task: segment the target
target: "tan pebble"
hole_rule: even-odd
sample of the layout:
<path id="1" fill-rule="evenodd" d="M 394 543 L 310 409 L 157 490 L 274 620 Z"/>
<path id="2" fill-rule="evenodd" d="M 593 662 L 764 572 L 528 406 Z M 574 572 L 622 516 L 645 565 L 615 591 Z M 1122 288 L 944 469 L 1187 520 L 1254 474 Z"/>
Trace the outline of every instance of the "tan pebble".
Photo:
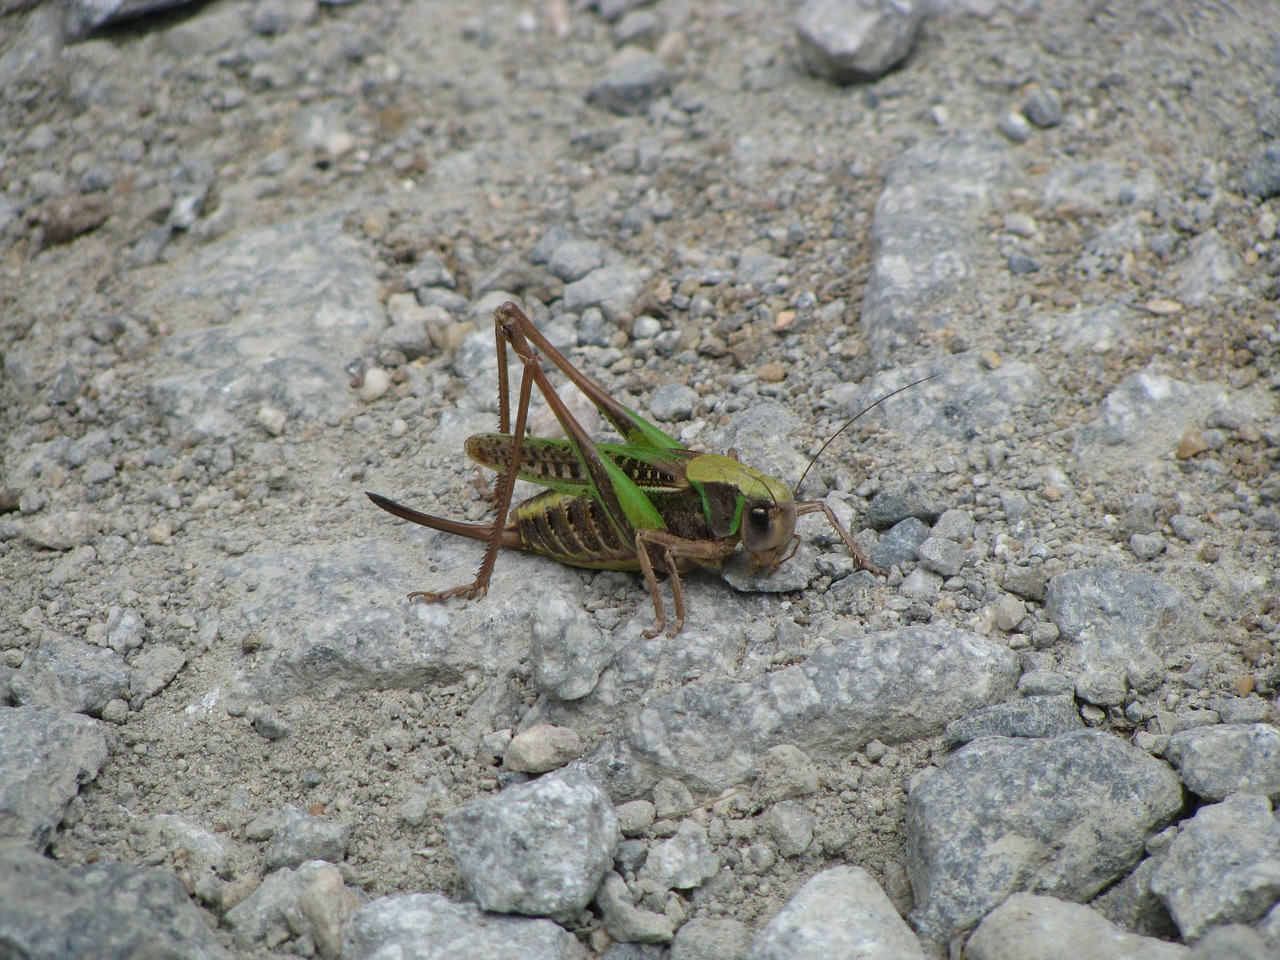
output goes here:
<path id="1" fill-rule="evenodd" d="M 259 425 L 269 434 L 274 437 L 281 436 L 284 432 L 287 422 L 287 415 L 282 411 L 270 405 L 264 405 L 258 410 L 256 418 Z"/>
<path id="2" fill-rule="evenodd" d="M 770 362 L 758 368 L 756 373 L 759 380 L 766 383 L 778 383 L 785 379 L 787 375 L 785 368 L 779 362 Z"/>
<path id="3" fill-rule="evenodd" d="M 582 754 L 582 743 L 578 734 L 570 728 L 542 724 L 530 728 L 513 737 L 504 754 L 504 763 L 508 769 L 529 773 L 541 773 L 560 767 Z"/>
<path id="4" fill-rule="evenodd" d="M 1178 459 L 1183 460 L 1188 459 L 1209 449 L 1208 443 L 1200 431 L 1192 429 L 1184 433 L 1177 448 L 1176 455 Z"/>
<path id="5" fill-rule="evenodd" d="M 776 332 L 781 332 L 790 326 L 796 320 L 796 311 L 792 310 L 784 310 L 777 314 L 773 327 Z"/>
<path id="6" fill-rule="evenodd" d="M 1003 364 L 1003 359 L 996 351 L 992 350 L 982 351 L 979 355 L 979 359 L 983 366 L 990 370 L 995 370 L 1000 368 Z"/>
<path id="7" fill-rule="evenodd" d="M 1175 314 L 1179 312 L 1183 309 L 1181 304 L 1175 301 L 1166 299 L 1152 299 L 1146 303 L 1145 307 L 1149 312 L 1159 315 L 1166 315 Z"/>
<path id="8" fill-rule="evenodd" d="M 1043 489 L 1042 493 L 1045 499 L 1051 502 L 1056 502 L 1062 499 L 1062 492 L 1057 486 L 1049 485 Z"/>
<path id="9" fill-rule="evenodd" d="M 149 542 L 155 545 L 162 545 L 167 543 L 171 540 L 173 532 L 172 525 L 168 520 L 161 520 L 156 523 L 149 529 L 148 534 Z"/>
<path id="10" fill-rule="evenodd" d="M 360 389 L 360 399 L 365 402 L 373 402 L 384 396 L 390 388 L 391 382 L 388 372 L 380 367 L 374 367 L 365 372 L 364 381 Z"/>
<path id="11" fill-rule="evenodd" d="M 1254 675 L 1245 675 L 1237 678 L 1236 683 L 1236 687 L 1237 695 L 1242 698 L 1250 695 L 1256 689 L 1257 680 Z"/>

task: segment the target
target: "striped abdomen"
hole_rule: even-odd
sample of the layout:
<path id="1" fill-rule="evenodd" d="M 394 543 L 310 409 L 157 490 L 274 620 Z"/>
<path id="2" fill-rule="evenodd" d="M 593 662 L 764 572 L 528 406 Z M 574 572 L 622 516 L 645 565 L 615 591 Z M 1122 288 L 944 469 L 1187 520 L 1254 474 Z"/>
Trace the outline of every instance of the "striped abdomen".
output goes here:
<path id="1" fill-rule="evenodd" d="M 513 512 L 507 527 L 518 532 L 521 549 L 546 555 L 568 565 L 597 569 L 639 569 L 634 540 L 624 540 L 609 520 L 602 505 L 595 498 L 572 495 L 553 490 L 539 494 L 519 504 Z"/>

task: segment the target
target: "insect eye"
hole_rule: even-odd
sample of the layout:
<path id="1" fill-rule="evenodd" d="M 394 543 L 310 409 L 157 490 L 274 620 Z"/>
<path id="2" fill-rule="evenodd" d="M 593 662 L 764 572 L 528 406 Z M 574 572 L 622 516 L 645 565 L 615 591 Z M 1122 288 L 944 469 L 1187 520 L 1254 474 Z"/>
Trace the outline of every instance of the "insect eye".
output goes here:
<path id="1" fill-rule="evenodd" d="M 749 523 L 753 529 L 762 532 L 767 531 L 769 526 L 769 511 L 765 508 L 761 507 L 751 508 L 749 515 Z"/>

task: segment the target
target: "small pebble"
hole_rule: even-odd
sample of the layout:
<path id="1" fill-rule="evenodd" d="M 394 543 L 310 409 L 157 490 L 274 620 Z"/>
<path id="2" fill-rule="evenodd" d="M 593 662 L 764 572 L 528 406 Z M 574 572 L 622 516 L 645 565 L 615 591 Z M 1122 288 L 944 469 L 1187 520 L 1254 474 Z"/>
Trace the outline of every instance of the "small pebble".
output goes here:
<path id="1" fill-rule="evenodd" d="M 257 412 L 257 423 L 269 434 L 274 437 L 281 436 L 284 432 L 287 421 L 287 415 L 282 411 L 269 405 L 264 405 Z"/>
<path id="2" fill-rule="evenodd" d="M 384 396 L 390 388 L 391 384 L 390 376 L 387 371 L 380 367 L 373 367 L 365 373 L 363 384 L 360 388 L 360 399 L 367 403 L 375 401 Z"/>
<path id="3" fill-rule="evenodd" d="M 1193 457 L 1208 450 L 1209 445 L 1204 435 L 1198 430 L 1192 429 L 1186 431 L 1182 436 L 1176 451 L 1177 459 L 1184 460 Z"/>

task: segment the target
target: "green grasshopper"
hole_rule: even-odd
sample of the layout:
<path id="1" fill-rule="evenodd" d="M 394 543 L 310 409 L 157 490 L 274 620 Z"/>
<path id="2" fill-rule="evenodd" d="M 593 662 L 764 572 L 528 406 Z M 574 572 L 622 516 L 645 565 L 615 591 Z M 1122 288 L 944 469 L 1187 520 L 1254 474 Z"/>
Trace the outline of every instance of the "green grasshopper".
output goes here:
<path id="1" fill-rule="evenodd" d="M 675 636 L 687 617 L 680 573 L 698 566 L 718 566 L 741 545 L 749 555 L 751 572 L 775 569 L 790 558 L 800 541 L 795 531 L 797 517 L 822 512 L 861 568 L 884 574 L 871 564 L 826 502 L 798 500 L 790 486 L 740 462 L 734 450 L 727 456 L 690 450 L 636 413 L 620 404 L 555 348 L 516 304 L 507 301 L 494 311 L 499 381 L 499 432 L 473 435 L 464 446 L 472 460 L 497 473 L 501 481 L 493 496 L 498 516 L 492 523 L 466 523 L 425 514 L 373 493 L 366 494 L 376 505 L 398 517 L 448 533 L 488 542 L 476 579 L 470 583 L 439 592 L 417 591 L 408 595 L 433 602 L 456 596 L 477 599 L 486 594 L 502 546 L 542 554 L 576 567 L 611 570 L 641 570 L 652 598 L 657 623 L 642 636 L 652 639 L 668 623 L 655 569 L 666 571 L 676 614 L 666 635 Z M 572 415 L 543 370 L 543 356 L 555 364 L 617 430 L 623 443 L 596 443 Z M 566 440 L 525 436 L 532 387 L 536 385 L 565 432 Z M 511 424 L 506 350 L 509 345 L 523 365 L 514 429 Z M 510 510 L 516 478 L 548 488 Z"/>

